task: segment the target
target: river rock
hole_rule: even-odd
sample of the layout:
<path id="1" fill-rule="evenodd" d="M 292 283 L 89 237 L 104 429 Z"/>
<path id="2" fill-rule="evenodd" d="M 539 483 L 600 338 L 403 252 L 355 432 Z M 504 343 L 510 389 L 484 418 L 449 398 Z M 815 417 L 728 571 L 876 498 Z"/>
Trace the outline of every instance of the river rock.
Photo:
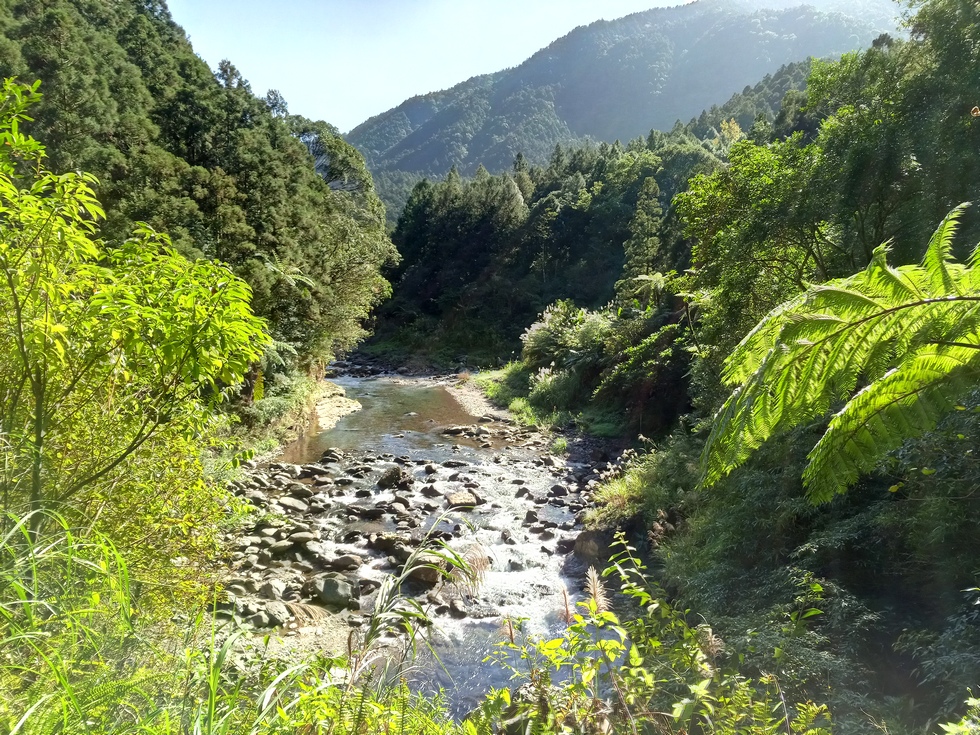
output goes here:
<path id="1" fill-rule="evenodd" d="M 458 619 L 464 618 L 468 616 L 468 611 L 464 604 L 457 598 L 455 598 L 450 601 L 448 611 L 451 617 Z"/>
<path id="2" fill-rule="evenodd" d="M 332 570 L 341 571 L 351 571 L 357 569 L 362 565 L 363 561 L 359 556 L 351 554 L 345 554 L 327 563 L 326 566 Z"/>
<path id="3" fill-rule="evenodd" d="M 331 609 L 340 610 L 346 609 L 351 606 L 354 598 L 354 591 L 349 581 L 342 577 L 337 576 L 326 576 L 311 581 L 310 588 L 313 596 L 318 602 Z"/>
<path id="4" fill-rule="evenodd" d="M 433 498 L 441 496 L 442 492 L 438 488 L 433 485 L 425 485 L 420 491 L 422 495 L 429 498 Z"/>
<path id="5" fill-rule="evenodd" d="M 283 555 L 292 550 L 295 545 L 291 540 L 286 539 L 284 540 L 274 542 L 267 550 L 273 557 Z"/>
<path id="6" fill-rule="evenodd" d="M 285 626 L 293 617 L 284 603 L 277 601 L 267 603 L 265 611 L 269 618 L 272 626 Z"/>
<path id="7" fill-rule="evenodd" d="M 287 587 L 286 582 L 280 579 L 273 578 L 263 583 L 259 589 L 259 594 L 264 598 L 268 600 L 281 600 L 286 591 Z"/>
<path id="8" fill-rule="evenodd" d="M 467 510 L 472 509 L 478 504 L 479 500 L 471 491 L 459 491 L 455 492 L 447 493 L 445 497 L 450 509 L 454 509 Z"/>
<path id="9" fill-rule="evenodd" d="M 437 555 L 429 552 L 421 554 L 414 565 L 408 572 L 407 577 L 408 581 L 420 585 L 430 587 L 434 586 L 440 582 L 443 577 L 443 572 L 445 563 L 443 559 Z"/>
<path id="10" fill-rule="evenodd" d="M 536 523 L 539 519 L 537 512 L 533 510 L 528 510 L 525 515 L 524 524 Z"/>
<path id="11" fill-rule="evenodd" d="M 463 461 L 457 460 L 447 460 L 442 463 L 442 467 L 451 468 L 460 468 L 468 466 L 468 463 Z"/>
<path id="12" fill-rule="evenodd" d="M 392 467 L 383 473 L 377 482 L 378 487 L 385 489 L 391 489 L 397 487 L 404 488 L 414 483 L 414 478 L 401 467 Z"/>
<path id="13" fill-rule="evenodd" d="M 310 486 L 298 483 L 293 483 L 288 486 L 286 490 L 288 495 L 291 497 L 305 500 L 314 496 L 315 492 Z"/>
<path id="14" fill-rule="evenodd" d="M 298 531 L 288 536 L 288 540 L 300 545 L 304 546 L 319 539 L 318 535 L 312 532 L 306 531 Z"/>
<path id="15" fill-rule="evenodd" d="M 554 484 L 551 488 L 549 492 L 549 497 L 562 497 L 568 495 L 568 488 L 563 485 L 559 484 Z"/>
<path id="16" fill-rule="evenodd" d="M 309 508 L 308 504 L 301 500 L 290 496 L 285 496 L 278 499 L 277 503 L 284 508 L 301 514 L 308 512 Z"/>

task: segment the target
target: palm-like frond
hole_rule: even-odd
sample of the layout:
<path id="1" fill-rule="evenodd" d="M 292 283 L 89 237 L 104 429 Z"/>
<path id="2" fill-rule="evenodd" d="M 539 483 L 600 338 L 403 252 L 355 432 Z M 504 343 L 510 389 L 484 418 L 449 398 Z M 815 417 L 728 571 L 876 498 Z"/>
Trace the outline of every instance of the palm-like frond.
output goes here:
<path id="1" fill-rule="evenodd" d="M 716 416 L 703 459 L 703 483 L 709 486 L 741 464 L 771 436 L 822 417 L 835 405 L 844 404 L 811 454 L 803 480 L 813 502 L 825 502 L 851 485 L 861 473 L 871 469 L 884 453 L 899 446 L 904 439 L 930 430 L 959 397 L 975 385 L 980 367 L 980 277 L 976 253 L 968 267 L 951 260 L 951 243 L 965 204 L 948 214 L 932 237 L 921 265 L 892 268 L 887 263 L 885 245 L 877 249 L 867 269 L 853 276 L 814 287 L 776 308 L 748 334 L 727 360 L 723 380 L 735 389 Z"/>

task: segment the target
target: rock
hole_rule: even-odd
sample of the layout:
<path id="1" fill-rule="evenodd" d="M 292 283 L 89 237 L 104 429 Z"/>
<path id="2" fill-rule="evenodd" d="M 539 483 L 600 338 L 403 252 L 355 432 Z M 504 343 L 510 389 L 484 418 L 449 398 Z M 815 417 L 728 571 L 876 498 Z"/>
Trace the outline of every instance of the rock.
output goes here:
<path id="1" fill-rule="evenodd" d="M 290 496 L 285 496 L 278 499 L 277 503 L 284 508 L 301 514 L 308 512 L 309 508 L 308 504 L 301 500 Z"/>
<path id="2" fill-rule="evenodd" d="M 558 541 L 556 545 L 557 551 L 562 554 L 567 554 L 573 551 L 575 546 L 575 539 L 565 538 Z"/>
<path id="3" fill-rule="evenodd" d="M 526 488 L 522 488 L 518 490 L 518 491 L 515 497 L 519 499 L 520 498 L 525 497 L 533 500 L 533 496 L 530 490 Z"/>
<path id="4" fill-rule="evenodd" d="M 280 556 L 285 554 L 293 549 L 295 545 L 291 540 L 286 539 L 286 540 L 277 541 L 268 547 L 268 552 L 273 556 Z"/>
<path id="5" fill-rule="evenodd" d="M 312 532 L 304 531 L 300 531 L 292 534 L 288 537 L 288 540 L 296 544 L 302 545 L 304 546 L 315 541 L 319 540 L 318 535 Z"/>
<path id="6" fill-rule="evenodd" d="M 458 619 L 464 618 L 468 616 L 468 611 L 462 602 L 457 598 L 455 598 L 449 602 L 449 613 L 451 617 Z"/>
<path id="7" fill-rule="evenodd" d="M 425 485 L 420 491 L 422 495 L 426 497 L 433 498 L 441 496 L 442 492 L 438 488 L 433 485 Z"/>
<path id="8" fill-rule="evenodd" d="M 346 554 L 335 559 L 328 563 L 327 566 L 332 569 L 339 571 L 351 571 L 357 569 L 362 565 L 363 561 L 360 557 L 352 554 Z"/>
<path id="9" fill-rule="evenodd" d="M 263 583 L 259 589 L 259 594 L 264 598 L 268 600 L 281 600 L 286 591 L 287 587 L 286 582 L 280 579 L 273 578 Z"/>
<path id="10" fill-rule="evenodd" d="M 247 621 L 252 627 L 259 629 L 263 629 L 272 627 L 272 621 L 270 616 L 264 611 L 260 611 L 249 617 Z"/>
<path id="11" fill-rule="evenodd" d="M 443 576 L 442 572 L 445 564 L 444 560 L 437 555 L 432 553 L 423 553 L 417 559 L 416 563 L 408 572 L 407 578 L 409 582 L 424 586 L 431 587 L 439 583 Z"/>
<path id="12" fill-rule="evenodd" d="M 568 488 L 563 485 L 559 484 L 554 484 L 551 488 L 549 492 L 549 497 L 563 497 L 568 495 Z"/>
<path id="13" fill-rule="evenodd" d="M 534 523 L 538 522 L 539 518 L 537 512 L 533 510 L 527 510 L 524 521 L 525 524 Z"/>
<path id="14" fill-rule="evenodd" d="M 442 467 L 451 468 L 460 468 L 468 466 L 468 463 L 463 461 L 457 460 L 447 460 L 442 463 Z"/>
<path id="15" fill-rule="evenodd" d="M 456 436 L 461 435 L 469 431 L 469 427 L 463 426 L 454 426 L 452 427 L 448 427 L 442 430 L 441 434 L 451 436 Z"/>
<path id="16" fill-rule="evenodd" d="M 427 463 L 424 468 L 424 472 L 428 475 L 432 475 L 438 473 L 438 469 L 433 463 Z"/>
<path id="17" fill-rule="evenodd" d="M 272 625 L 277 626 L 283 626 L 292 620 L 292 616 L 287 607 L 284 603 L 278 601 L 270 602 L 266 605 L 266 613 L 270 619 Z"/>
<path id="18" fill-rule="evenodd" d="M 287 487 L 287 494 L 291 497 L 304 500 L 314 496 L 315 492 L 310 486 L 298 483 L 294 483 Z"/>
<path id="19" fill-rule="evenodd" d="M 468 491 L 460 491 L 458 492 L 447 493 L 445 497 L 450 509 L 472 509 L 478 504 L 479 500 L 474 494 Z"/>
<path id="20" fill-rule="evenodd" d="M 511 559 L 509 563 L 509 567 L 511 571 L 515 571 L 519 572 L 525 570 L 525 565 L 522 561 L 515 559 Z"/>
<path id="21" fill-rule="evenodd" d="M 406 487 L 414 482 L 414 478 L 401 467 L 392 467 L 383 473 L 377 482 L 378 487 L 385 489 L 391 489 L 397 487 Z"/>
<path id="22" fill-rule="evenodd" d="M 501 531 L 501 538 L 503 542 L 509 545 L 514 545 L 517 543 L 511 531 L 507 530 Z"/>
<path id="23" fill-rule="evenodd" d="M 609 551 L 609 546 L 612 541 L 612 534 L 607 531 L 600 531 L 588 530 L 580 533 L 575 539 L 574 550 L 575 555 L 588 563 L 603 564 L 608 557 Z"/>
<path id="24" fill-rule="evenodd" d="M 327 576 L 313 580 L 310 585 L 312 595 L 318 602 L 331 609 L 342 610 L 350 606 L 354 598 L 353 586 L 345 579 L 338 576 Z"/>

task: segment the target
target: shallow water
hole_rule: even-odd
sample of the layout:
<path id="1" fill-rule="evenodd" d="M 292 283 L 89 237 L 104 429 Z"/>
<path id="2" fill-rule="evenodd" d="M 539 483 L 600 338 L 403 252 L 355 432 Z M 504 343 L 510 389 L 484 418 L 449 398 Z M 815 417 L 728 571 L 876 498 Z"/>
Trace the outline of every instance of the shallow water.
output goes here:
<path id="1" fill-rule="evenodd" d="M 330 381 L 345 389 L 347 397 L 360 403 L 363 408 L 341 418 L 333 428 L 322 432 L 315 426 L 302 437 L 284 450 L 281 461 L 300 464 L 316 461 L 327 448 L 335 447 L 348 451 L 371 451 L 379 454 L 390 453 L 400 457 L 418 450 L 451 449 L 450 441 L 438 432 L 445 427 L 475 423 L 478 417 L 472 416 L 452 397 L 450 388 L 427 380 L 394 378 L 345 378 Z M 474 446 L 473 442 L 463 438 L 452 442 Z"/>

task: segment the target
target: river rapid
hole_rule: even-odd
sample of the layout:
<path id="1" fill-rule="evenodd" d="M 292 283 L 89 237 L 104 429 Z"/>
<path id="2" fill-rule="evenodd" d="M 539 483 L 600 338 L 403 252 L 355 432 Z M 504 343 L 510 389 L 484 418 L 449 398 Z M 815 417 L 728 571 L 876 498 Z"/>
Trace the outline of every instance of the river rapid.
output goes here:
<path id="1" fill-rule="evenodd" d="M 515 425 L 506 415 L 484 408 L 472 397 L 463 403 L 455 380 L 396 376 L 342 377 L 332 381 L 362 406 L 325 431 L 315 427 L 271 463 L 255 467 L 245 479 L 232 485 L 235 493 L 267 513 L 251 529 L 234 539 L 226 611 L 261 635 L 274 629 L 279 651 L 297 657 L 314 652 L 336 654 L 345 651 L 351 631 L 363 630 L 382 579 L 398 572 L 410 553 L 429 537 L 436 536 L 481 569 L 479 584 L 466 585 L 423 572 L 402 590 L 422 604 L 434 623 L 427 632 L 438 661 L 423 646 L 412 673 L 416 688 L 428 691 L 443 689 L 454 712 L 465 713 L 489 686 L 506 686 L 511 672 L 487 660 L 508 635 L 510 621 L 519 621 L 532 636 L 558 636 L 568 611 L 580 599 L 584 574 L 590 564 L 602 564 L 603 535 L 583 531 L 582 521 L 596 483 L 618 469 L 601 451 L 573 440 L 569 456 L 555 457 L 548 452 L 551 436 Z"/>

